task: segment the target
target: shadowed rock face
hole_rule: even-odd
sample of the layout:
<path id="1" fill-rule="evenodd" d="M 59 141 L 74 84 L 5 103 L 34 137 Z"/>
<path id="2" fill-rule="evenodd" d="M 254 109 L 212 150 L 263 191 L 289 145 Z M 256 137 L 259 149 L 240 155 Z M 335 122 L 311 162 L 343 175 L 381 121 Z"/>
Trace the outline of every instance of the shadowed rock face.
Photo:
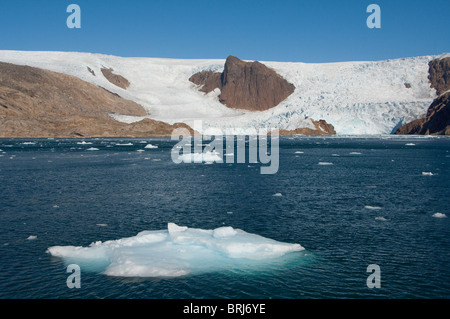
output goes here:
<path id="1" fill-rule="evenodd" d="M 437 135 L 450 135 L 450 92 L 441 95 L 435 99 L 428 109 L 426 117 L 424 118 L 413 121 L 399 128 L 396 132 L 396 134 L 400 134 Z"/>
<path id="2" fill-rule="evenodd" d="M 203 71 L 193 75 L 189 80 L 198 85 L 203 85 L 200 91 L 208 93 L 217 88 L 221 90 L 219 101 L 223 104 L 230 108 L 258 111 L 266 110 L 276 106 L 294 92 L 295 88 L 293 84 L 289 83 L 273 70 L 258 62 L 245 62 L 233 56 L 229 56 L 226 60 L 223 73 L 216 73 L 209 71 Z"/>
<path id="3" fill-rule="evenodd" d="M 428 78 L 431 84 L 431 87 L 436 89 L 437 95 L 440 95 L 446 91 L 450 90 L 450 57 L 446 58 L 440 59 L 435 59 L 429 62 L 429 74 Z"/>
<path id="4" fill-rule="evenodd" d="M 143 116 L 147 115 L 144 109 L 136 103 L 125 99 L 104 89 L 83 81 L 75 77 L 36 68 L 5 63 L 0 63 L 0 137 L 5 138 L 32 137 L 36 138 L 43 137 L 74 137 L 93 136 L 98 137 L 169 136 L 175 127 L 189 127 L 183 124 L 169 125 L 169 124 L 148 119 L 132 124 L 127 124 L 116 121 L 108 115 L 112 113 L 126 115 Z"/>

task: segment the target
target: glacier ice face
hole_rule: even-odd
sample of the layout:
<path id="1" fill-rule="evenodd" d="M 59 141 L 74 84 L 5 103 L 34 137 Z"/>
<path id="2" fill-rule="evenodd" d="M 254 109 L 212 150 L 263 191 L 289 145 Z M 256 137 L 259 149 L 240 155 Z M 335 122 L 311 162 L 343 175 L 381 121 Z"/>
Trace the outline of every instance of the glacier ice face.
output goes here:
<path id="1" fill-rule="evenodd" d="M 221 227 L 211 230 L 191 228 L 170 223 L 167 230 L 149 231 L 140 232 L 136 236 L 103 242 L 94 242 L 89 247 L 59 246 L 48 247 L 47 252 L 53 256 L 62 258 L 68 262 L 88 266 L 109 276 L 126 277 L 173 277 L 237 268 L 247 265 L 250 261 L 256 263 L 275 259 L 292 252 L 298 252 L 305 249 L 299 244 L 293 244 L 280 242 L 241 230 L 230 227 Z"/>

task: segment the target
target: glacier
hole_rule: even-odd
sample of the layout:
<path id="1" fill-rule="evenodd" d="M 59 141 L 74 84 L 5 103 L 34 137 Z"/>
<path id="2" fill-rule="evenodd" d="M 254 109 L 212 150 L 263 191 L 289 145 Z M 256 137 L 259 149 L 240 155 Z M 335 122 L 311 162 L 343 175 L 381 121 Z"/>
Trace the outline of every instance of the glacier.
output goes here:
<path id="1" fill-rule="evenodd" d="M 177 59 L 120 57 L 95 53 L 12 51 L 0 51 L 0 61 L 4 62 L 37 67 L 78 77 L 83 80 L 106 89 L 143 106 L 148 115 L 144 117 L 127 116 L 118 114 L 109 114 L 116 120 L 127 123 L 137 122 L 146 117 L 171 124 L 182 123 L 192 126 L 195 120 L 202 120 L 204 130 L 211 128 L 226 130 L 245 130 L 249 128 L 257 130 L 275 128 L 289 130 L 300 128 L 315 128 L 310 119 L 318 120 L 323 119 L 334 126 L 338 135 L 365 135 L 390 134 L 399 126 L 423 116 L 436 95 L 435 89 L 431 88 L 428 79 L 428 62 L 436 58 L 441 58 L 447 56 L 426 56 L 377 61 L 369 61 L 314 63 L 259 61 L 277 72 L 296 87 L 295 92 L 274 108 L 264 111 L 255 112 L 228 108 L 220 103 L 218 97 L 220 90 L 216 90 L 207 95 L 198 91 L 198 87 L 188 80 L 191 75 L 204 70 L 223 72 L 225 59 Z M 113 72 L 126 78 L 131 84 L 126 90 L 113 85 L 102 75 L 101 68 L 112 68 Z"/>
<path id="2" fill-rule="evenodd" d="M 280 242 L 228 226 L 220 227 L 212 230 L 192 228 L 169 223 L 166 230 L 142 231 L 135 236 L 122 239 L 91 243 L 89 247 L 73 246 L 52 246 L 47 249 L 47 253 L 55 257 L 61 258 L 68 263 L 78 264 L 82 269 L 89 269 L 97 271 L 109 276 L 120 277 L 174 277 L 243 268 L 251 266 L 253 268 L 290 253 L 299 252 L 305 249 L 299 244 L 293 244 Z"/>

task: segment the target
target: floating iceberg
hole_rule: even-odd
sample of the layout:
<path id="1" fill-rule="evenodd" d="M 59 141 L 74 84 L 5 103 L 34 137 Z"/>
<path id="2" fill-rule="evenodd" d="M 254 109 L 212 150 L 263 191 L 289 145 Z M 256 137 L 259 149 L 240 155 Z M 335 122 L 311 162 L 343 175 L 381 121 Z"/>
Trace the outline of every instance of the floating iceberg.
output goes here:
<path id="1" fill-rule="evenodd" d="M 230 227 L 222 227 L 211 230 L 190 228 L 169 223 L 167 230 L 151 231 L 143 231 L 132 237 L 102 242 L 94 242 L 89 247 L 59 246 L 48 247 L 47 253 L 71 263 L 75 263 L 81 265 L 86 264 L 109 276 L 126 277 L 172 277 L 216 271 L 221 271 L 233 268 L 246 267 L 250 264 L 259 263 L 278 258 L 288 253 L 301 251 L 305 249 L 299 244 L 292 244 L 280 242 L 241 230 Z"/>
<path id="2" fill-rule="evenodd" d="M 223 163 L 223 159 L 215 152 L 207 152 L 209 151 L 202 153 L 189 153 L 180 155 L 178 159 L 179 162 L 188 163 L 193 163 L 212 162 Z"/>
<path id="3" fill-rule="evenodd" d="M 433 213 L 432 217 L 439 218 L 445 218 L 447 217 L 446 214 L 440 213 L 439 212 L 434 214 Z"/>
<path id="4" fill-rule="evenodd" d="M 156 145 L 148 144 L 143 148 L 148 149 L 155 149 L 159 147 Z"/>
<path id="5" fill-rule="evenodd" d="M 381 210 L 382 208 L 378 206 L 368 206 L 368 205 L 364 207 L 365 209 L 374 210 Z"/>

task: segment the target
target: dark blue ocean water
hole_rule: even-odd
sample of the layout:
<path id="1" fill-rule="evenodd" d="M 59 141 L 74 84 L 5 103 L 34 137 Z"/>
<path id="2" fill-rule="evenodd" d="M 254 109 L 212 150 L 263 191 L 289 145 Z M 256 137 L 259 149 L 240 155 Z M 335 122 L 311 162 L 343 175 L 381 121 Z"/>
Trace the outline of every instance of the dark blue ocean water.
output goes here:
<path id="1" fill-rule="evenodd" d="M 260 175 L 260 164 L 174 164 L 169 156 L 174 143 L 168 139 L 87 139 L 88 145 L 76 144 L 82 140 L 0 140 L 0 298 L 296 298 L 450 298 L 450 209 L 450 138 L 399 137 L 393 136 L 372 138 L 300 137 L 280 137 L 280 166 L 277 175 Z M 58 245 L 88 246 L 92 242 L 110 240 L 133 236 L 141 231 L 166 229 L 168 221 L 195 228 L 212 229 L 226 225 L 280 241 L 301 244 L 306 250 L 301 254 L 286 256 L 269 267 L 215 272 L 171 278 L 119 278 L 82 270 L 80 289 L 69 289 L 65 283 L 68 276 L 64 262 L 45 253 L 48 247 Z M 366 284 L 369 264 L 378 264 L 381 270 L 381 288 L 368 288 Z M 147 142 L 159 147 L 140 152 Z M 436 218 L 435 213 L 446 214 L 447 218 Z M 327 161 L 334 165 L 317 165 Z M 88 151 L 92 146 L 99 151 Z"/>

